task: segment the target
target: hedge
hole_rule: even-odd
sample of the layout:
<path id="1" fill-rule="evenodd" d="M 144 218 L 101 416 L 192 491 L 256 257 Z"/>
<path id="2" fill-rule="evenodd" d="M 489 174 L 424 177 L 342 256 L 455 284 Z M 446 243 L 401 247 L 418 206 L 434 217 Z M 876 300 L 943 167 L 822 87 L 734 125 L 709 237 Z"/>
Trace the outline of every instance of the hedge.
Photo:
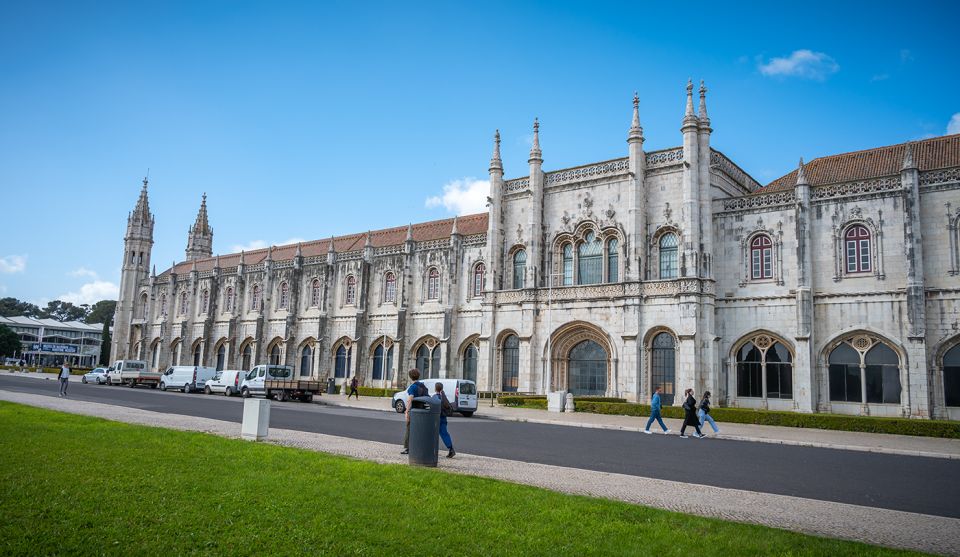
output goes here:
<path id="1" fill-rule="evenodd" d="M 960 422 L 953 421 L 840 415 L 836 414 L 815 414 L 736 408 L 723 408 L 713 407 L 710 415 L 718 422 L 750 424 L 860 432 L 894 434 L 945 438 L 960 438 Z M 645 417 L 650 415 L 650 406 L 630 403 L 608 403 L 585 401 L 576 398 L 576 412 Z M 684 412 L 682 408 L 674 406 L 664 406 L 662 410 L 662 416 L 672 418 L 683 418 Z"/>
<path id="2" fill-rule="evenodd" d="M 59 374 L 61 368 L 57 367 L 45 367 L 41 369 L 26 365 L 22 368 L 18 366 L 9 366 L 1 365 L 0 370 L 6 370 L 11 372 L 23 370 L 26 372 L 37 372 Z M 71 370 L 71 375 L 83 375 L 93 370 L 91 368 L 79 368 L 73 367 Z"/>
<path id="3" fill-rule="evenodd" d="M 497 398 L 497 401 L 504 406 L 543 409 L 547 409 L 547 399 L 545 395 L 505 395 Z M 613 397 L 595 397 L 585 396 L 575 398 L 575 402 L 578 406 L 581 402 L 600 403 L 625 403 L 625 399 Z"/>

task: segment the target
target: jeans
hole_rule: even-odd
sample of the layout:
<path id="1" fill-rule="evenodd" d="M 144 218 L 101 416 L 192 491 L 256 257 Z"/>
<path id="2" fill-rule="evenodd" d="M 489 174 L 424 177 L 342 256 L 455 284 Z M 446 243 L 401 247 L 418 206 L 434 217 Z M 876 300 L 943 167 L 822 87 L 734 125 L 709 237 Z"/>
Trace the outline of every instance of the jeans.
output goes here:
<path id="1" fill-rule="evenodd" d="M 447 428 L 447 416 L 441 416 L 439 428 L 439 435 L 445 446 L 449 449 L 453 448 L 451 436 L 449 434 Z"/>
<path id="2" fill-rule="evenodd" d="M 68 379 L 60 379 L 60 394 L 62 395 L 66 395 L 67 393 L 68 383 Z"/>
<path id="3" fill-rule="evenodd" d="M 645 427 L 645 430 L 649 431 L 650 427 L 655 420 L 658 422 L 663 431 L 667 431 L 668 429 L 664 423 L 660 414 L 660 412 L 652 412 Z"/>
<path id="4" fill-rule="evenodd" d="M 409 415 L 407 420 L 405 424 L 405 431 L 404 435 L 403 444 L 404 449 L 409 449 L 409 442 L 410 426 Z"/>
<path id="5" fill-rule="evenodd" d="M 705 422 L 709 423 L 713 429 L 714 432 L 717 433 L 720 431 L 713 419 L 710 415 L 705 413 L 701 410 L 698 410 L 698 416 L 700 421 L 700 425 L 703 426 Z"/>

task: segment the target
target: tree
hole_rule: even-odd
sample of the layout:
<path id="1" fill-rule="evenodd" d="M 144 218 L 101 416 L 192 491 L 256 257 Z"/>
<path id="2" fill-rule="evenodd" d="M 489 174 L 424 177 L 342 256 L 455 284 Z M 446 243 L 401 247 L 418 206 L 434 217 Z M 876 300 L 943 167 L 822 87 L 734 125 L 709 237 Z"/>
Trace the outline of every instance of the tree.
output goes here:
<path id="1" fill-rule="evenodd" d="M 24 302 L 12 297 L 0 298 L 0 316 L 7 317 L 15 316 L 38 317 L 41 313 L 41 309 L 37 306 L 28 302 Z"/>
<path id="2" fill-rule="evenodd" d="M 43 316 L 55 319 L 59 321 L 77 321 L 84 320 L 87 316 L 87 311 L 82 307 L 76 306 L 71 303 L 58 300 L 49 301 L 46 307 L 42 311 Z"/>
<path id="3" fill-rule="evenodd" d="M 109 328 L 110 326 L 109 321 L 104 321 L 102 332 L 102 341 L 99 362 L 100 365 L 108 366 L 110 364 L 111 348 L 112 339 Z"/>
<path id="4" fill-rule="evenodd" d="M 4 325 L 0 325 L 0 357 L 14 357 L 21 349 L 21 343 L 18 335 L 10 328 Z"/>
<path id="5" fill-rule="evenodd" d="M 86 323 L 90 324 L 103 323 L 112 324 L 117 303 L 115 300 L 100 300 L 91 306 L 86 318 Z"/>

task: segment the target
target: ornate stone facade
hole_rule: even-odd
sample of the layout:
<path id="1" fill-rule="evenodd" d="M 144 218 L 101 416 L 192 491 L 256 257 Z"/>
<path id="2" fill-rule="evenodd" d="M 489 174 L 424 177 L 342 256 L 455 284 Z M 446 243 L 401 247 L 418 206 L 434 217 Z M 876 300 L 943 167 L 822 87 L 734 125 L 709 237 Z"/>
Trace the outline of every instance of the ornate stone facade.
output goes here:
<path id="1" fill-rule="evenodd" d="M 720 405 L 812 412 L 960 418 L 960 407 L 947 406 L 955 387 L 951 355 L 960 338 L 960 135 L 815 159 L 764 187 L 709 143 L 712 131 L 702 84 L 697 112 L 689 83 L 680 146 L 646 154 L 636 97 L 625 157 L 545 173 L 537 124 L 526 176 L 504 181 L 498 133 L 490 166 L 490 209 L 487 213 L 213 258 L 205 199 L 188 241 L 187 260 L 159 274 L 148 272 L 153 220 L 146 202 L 146 183 L 128 225 L 114 348 L 115 357 L 140 357 L 155 368 L 187 363 L 244 369 L 266 361 L 285 362 L 307 377 L 360 377 L 365 385 L 401 386 L 408 368 L 418 367 L 431 377 L 454 376 L 475 379 L 480 389 L 543 393 L 554 388 L 647 401 L 655 384 L 671 394 L 689 387 L 711 391 Z"/>

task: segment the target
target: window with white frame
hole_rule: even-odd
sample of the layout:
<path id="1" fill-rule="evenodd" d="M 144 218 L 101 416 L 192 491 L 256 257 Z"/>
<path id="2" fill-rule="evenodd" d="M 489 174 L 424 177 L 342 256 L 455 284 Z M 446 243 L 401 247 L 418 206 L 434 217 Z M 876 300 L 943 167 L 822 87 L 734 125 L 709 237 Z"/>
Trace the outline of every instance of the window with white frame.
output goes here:
<path id="1" fill-rule="evenodd" d="M 772 243 L 770 237 L 765 234 L 760 234 L 752 239 L 750 248 L 751 258 L 751 278 L 756 280 L 773 278 L 773 258 Z"/>
<path id="2" fill-rule="evenodd" d="M 345 302 L 346 305 L 354 305 L 356 302 L 356 279 L 353 275 L 349 275 L 346 279 Z"/>
<path id="3" fill-rule="evenodd" d="M 660 279 L 672 279 L 678 277 L 678 238 L 676 234 L 672 233 L 665 233 L 659 240 L 659 275 Z"/>
<path id="4" fill-rule="evenodd" d="M 440 275 L 439 270 L 435 267 L 431 267 L 428 272 L 427 287 L 427 299 L 434 300 L 439 299 L 439 291 Z"/>
<path id="5" fill-rule="evenodd" d="M 397 287 L 396 275 L 392 272 L 386 272 L 384 279 L 384 302 L 389 303 L 393 303 L 396 301 Z"/>
<path id="6" fill-rule="evenodd" d="M 845 240 L 845 248 L 846 270 L 849 273 L 869 272 L 872 268 L 871 263 L 871 248 L 870 244 L 871 240 L 870 234 L 866 227 L 862 225 L 855 225 L 848 228 L 844 236 Z"/>
<path id="7" fill-rule="evenodd" d="M 474 266 L 473 285 L 473 297 L 478 297 L 482 296 L 485 271 L 485 266 L 483 263 L 479 263 Z"/>
<path id="8" fill-rule="evenodd" d="M 318 307 L 320 303 L 320 283 L 319 279 L 314 279 L 311 284 L 311 294 L 310 303 L 311 307 Z"/>
<path id="9" fill-rule="evenodd" d="M 513 289 L 520 289 L 524 288 L 525 284 L 526 256 L 525 250 L 521 249 L 514 253 L 513 258 L 513 279 L 512 281 Z"/>

